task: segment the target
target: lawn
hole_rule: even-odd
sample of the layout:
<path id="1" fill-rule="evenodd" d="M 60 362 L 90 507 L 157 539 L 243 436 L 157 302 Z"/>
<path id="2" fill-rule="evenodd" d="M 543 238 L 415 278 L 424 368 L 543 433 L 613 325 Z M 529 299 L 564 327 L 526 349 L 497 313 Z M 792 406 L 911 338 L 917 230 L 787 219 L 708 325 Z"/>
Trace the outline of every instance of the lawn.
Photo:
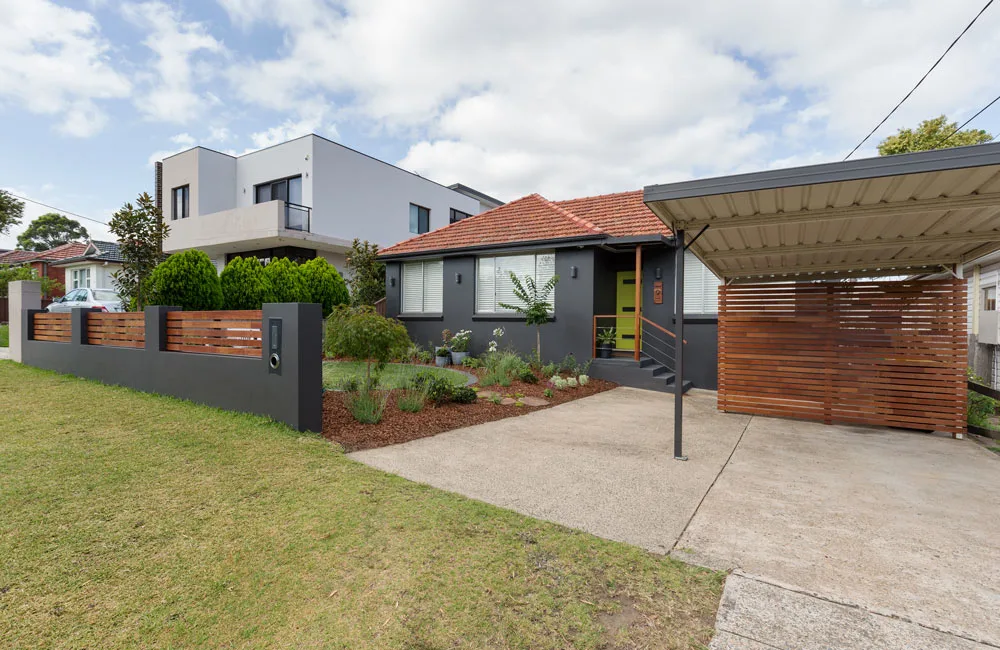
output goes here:
<path id="1" fill-rule="evenodd" d="M 381 473 L 349 460 L 331 443 L 255 416 L 241 415 L 45 372 L 4 361 L 0 363 L 0 398 L 4 417 L 0 435 L 0 635 L 6 647 L 161 647 L 500 648 L 701 647 L 708 642 L 723 582 L 721 575 Z"/>
<path id="2" fill-rule="evenodd" d="M 0 324 L 0 347 L 9 347 L 9 325 L 5 324 Z"/>
<path id="3" fill-rule="evenodd" d="M 407 387 L 412 377 L 419 372 L 429 372 L 450 380 L 457 386 L 465 386 L 469 378 L 465 374 L 449 369 L 423 365 L 399 364 L 387 364 L 380 376 L 380 387 L 390 389 Z M 341 386 L 344 381 L 352 377 L 362 378 L 367 370 L 365 362 L 345 361 L 324 361 L 323 366 L 323 384 L 325 389 L 336 390 Z"/>

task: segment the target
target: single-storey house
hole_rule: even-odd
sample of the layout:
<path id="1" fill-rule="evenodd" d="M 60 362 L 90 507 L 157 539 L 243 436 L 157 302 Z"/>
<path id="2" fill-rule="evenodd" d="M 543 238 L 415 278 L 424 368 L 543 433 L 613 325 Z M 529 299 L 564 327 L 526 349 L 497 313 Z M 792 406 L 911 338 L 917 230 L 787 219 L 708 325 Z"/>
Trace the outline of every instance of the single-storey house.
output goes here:
<path id="1" fill-rule="evenodd" d="M 67 290 L 79 288 L 96 288 L 115 289 L 112 273 L 122 268 L 122 259 L 117 242 L 111 242 L 91 240 L 86 243 L 84 248 L 75 255 L 52 263 L 52 265 L 63 269 L 65 276 L 65 284 Z"/>
<path id="2" fill-rule="evenodd" d="M 380 259 L 386 263 L 386 314 L 404 322 L 416 343 L 440 345 L 442 329 L 472 331 L 471 353 L 480 354 L 487 350 L 495 328 L 504 328 L 505 335 L 498 343 L 528 353 L 535 347 L 535 333 L 518 313 L 501 305 L 516 303 L 510 274 L 533 277 L 539 285 L 558 274 L 550 322 L 541 331 L 543 359 L 558 360 L 571 353 L 580 362 L 596 357 L 598 333 L 614 332 L 613 359 L 596 359 L 590 374 L 613 379 L 624 384 L 665 390 L 672 386 L 675 349 L 673 283 L 676 249 L 671 230 L 644 204 L 642 190 L 553 202 L 536 193 L 380 250 Z M 713 389 L 717 388 L 717 278 L 693 255 L 685 258 L 685 385 Z"/>
<path id="3" fill-rule="evenodd" d="M 87 250 L 88 244 L 79 242 L 70 242 L 42 251 L 12 250 L 0 254 L 0 265 L 29 266 L 39 278 L 47 277 L 66 286 L 66 280 L 64 270 L 58 263 L 63 260 L 80 256 Z M 63 291 L 54 291 L 52 297 L 58 297 L 63 295 Z"/>

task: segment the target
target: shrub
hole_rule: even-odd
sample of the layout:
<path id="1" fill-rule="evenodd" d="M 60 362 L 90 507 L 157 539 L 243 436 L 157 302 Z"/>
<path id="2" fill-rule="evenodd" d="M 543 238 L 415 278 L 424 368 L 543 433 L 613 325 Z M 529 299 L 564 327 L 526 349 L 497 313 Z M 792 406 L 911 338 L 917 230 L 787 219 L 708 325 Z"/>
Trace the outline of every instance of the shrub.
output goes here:
<path id="1" fill-rule="evenodd" d="M 527 368 L 523 368 L 519 374 L 519 379 L 526 383 L 532 384 L 536 384 L 540 381 L 532 369 L 529 367 L 525 367 Z"/>
<path id="2" fill-rule="evenodd" d="M 272 292 L 270 281 L 265 272 L 264 267 L 257 258 L 252 257 L 244 258 L 237 256 L 226 265 L 221 274 L 220 279 L 224 308 L 233 310 L 260 309 L 263 303 L 270 299 Z"/>
<path id="3" fill-rule="evenodd" d="M 223 298 L 219 276 L 213 263 L 203 251 L 192 249 L 170 256 L 154 268 L 150 276 L 150 290 L 155 304 L 181 307 L 185 310 L 214 310 L 222 308 Z"/>
<path id="4" fill-rule="evenodd" d="M 483 367 L 483 363 L 482 360 L 475 357 L 469 356 L 462 360 L 462 365 L 467 368 L 474 369 Z"/>
<path id="5" fill-rule="evenodd" d="M 347 406 L 356 421 L 366 424 L 375 424 L 381 421 L 387 404 L 389 392 L 363 391 L 348 395 Z"/>
<path id="6" fill-rule="evenodd" d="M 430 351 L 426 350 L 421 350 L 418 354 L 418 360 L 423 363 L 428 364 L 433 362 L 434 357 Z"/>
<path id="7" fill-rule="evenodd" d="M 987 396 L 972 391 L 968 391 L 967 410 L 967 423 L 976 426 L 983 428 L 989 428 L 989 423 L 988 418 L 996 413 L 997 401 Z M 971 369 L 967 369 L 967 378 L 972 381 L 982 385 L 986 385 L 985 380 L 981 377 L 975 375 Z"/>
<path id="8" fill-rule="evenodd" d="M 439 347 L 436 351 L 436 357 L 446 357 L 450 356 L 450 351 L 445 347 Z"/>
<path id="9" fill-rule="evenodd" d="M 589 376 L 585 374 L 581 374 L 578 378 L 578 381 L 581 386 L 586 386 L 589 381 Z"/>
<path id="10" fill-rule="evenodd" d="M 378 260 L 378 245 L 356 239 L 352 242 L 352 250 L 348 255 L 346 259 L 352 305 L 356 307 L 371 305 L 385 297 L 385 264 Z"/>
<path id="11" fill-rule="evenodd" d="M 467 386 L 461 386 L 463 387 L 454 388 L 452 394 L 452 401 L 462 404 L 468 404 L 475 403 L 478 397 L 476 391 Z"/>
<path id="12" fill-rule="evenodd" d="M 449 401 L 453 398 L 454 390 L 454 386 L 448 380 L 438 377 L 434 377 L 427 385 L 425 389 L 428 399 L 436 404 L 442 404 Z"/>
<path id="13" fill-rule="evenodd" d="M 557 363 L 551 362 L 544 365 L 541 370 L 541 374 L 547 377 L 551 377 L 557 374 L 559 369 Z"/>
<path id="14" fill-rule="evenodd" d="M 567 380 L 561 377 L 557 376 L 552 378 L 552 382 L 556 389 L 561 390 L 567 388 L 568 384 Z"/>
<path id="15" fill-rule="evenodd" d="M 502 398 L 498 395 L 494 395 L 489 398 L 489 401 L 493 403 L 493 404 L 500 405 L 502 402 Z"/>
<path id="16" fill-rule="evenodd" d="M 346 284 L 338 271 L 325 258 L 317 257 L 301 265 L 299 269 L 305 287 L 306 297 L 305 301 L 322 304 L 324 318 L 330 315 L 336 306 L 348 304 L 350 300 Z"/>
<path id="17" fill-rule="evenodd" d="M 329 356 L 343 357 L 366 361 L 366 384 L 370 384 L 373 371 L 377 373 L 386 363 L 405 354 L 412 344 L 404 326 L 396 320 L 377 315 L 369 306 L 356 309 L 340 306 L 327 321 L 325 351 Z"/>
<path id="18" fill-rule="evenodd" d="M 571 353 L 566 355 L 558 365 L 558 372 L 563 373 L 577 375 L 579 367 L 574 355 Z"/>
<path id="19" fill-rule="evenodd" d="M 544 397 L 549 398 L 553 398 L 554 394 L 553 390 L 549 388 L 546 388 L 543 392 Z"/>
<path id="20" fill-rule="evenodd" d="M 265 275 L 268 279 L 270 285 L 271 293 L 267 301 L 280 303 L 291 302 L 309 302 L 309 294 L 299 266 L 287 258 L 280 258 L 272 261 L 264 267 Z"/>
<path id="21" fill-rule="evenodd" d="M 404 391 L 399 397 L 397 401 L 397 406 L 401 411 L 415 413 L 420 412 L 424 407 L 426 399 L 425 393 L 421 390 L 408 389 Z"/>
<path id="22" fill-rule="evenodd" d="M 565 380 L 567 385 L 572 388 L 576 388 L 579 384 L 577 379 L 573 377 L 569 377 L 569 378 Z"/>

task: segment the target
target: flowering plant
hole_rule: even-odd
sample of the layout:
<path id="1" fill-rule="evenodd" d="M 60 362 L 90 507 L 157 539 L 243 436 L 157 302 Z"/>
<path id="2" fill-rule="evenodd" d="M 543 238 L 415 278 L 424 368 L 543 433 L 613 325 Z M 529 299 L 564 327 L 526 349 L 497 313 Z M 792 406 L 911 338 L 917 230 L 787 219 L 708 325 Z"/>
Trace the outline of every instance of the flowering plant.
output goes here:
<path id="1" fill-rule="evenodd" d="M 467 352 L 471 338 L 472 331 L 468 330 L 459 330 L 450 340 L 452 350 L 456 352 Z"/>

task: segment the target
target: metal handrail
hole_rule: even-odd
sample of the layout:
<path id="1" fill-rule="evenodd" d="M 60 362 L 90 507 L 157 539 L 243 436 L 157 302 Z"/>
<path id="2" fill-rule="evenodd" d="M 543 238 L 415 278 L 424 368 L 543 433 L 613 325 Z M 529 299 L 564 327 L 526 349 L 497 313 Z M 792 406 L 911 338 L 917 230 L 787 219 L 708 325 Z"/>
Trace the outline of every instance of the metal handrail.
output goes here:
<path id="1" fill-rule="evenodd" d="M 285 229 L 294 230 L 305 232 L 311 232 L 311 208 L 307 206 L 285 201 Z M 291 216 L 293 209 L 299 213 L 305 212 L 305 221 L 304 226 L 293 225 L 291 221 Z"/>

